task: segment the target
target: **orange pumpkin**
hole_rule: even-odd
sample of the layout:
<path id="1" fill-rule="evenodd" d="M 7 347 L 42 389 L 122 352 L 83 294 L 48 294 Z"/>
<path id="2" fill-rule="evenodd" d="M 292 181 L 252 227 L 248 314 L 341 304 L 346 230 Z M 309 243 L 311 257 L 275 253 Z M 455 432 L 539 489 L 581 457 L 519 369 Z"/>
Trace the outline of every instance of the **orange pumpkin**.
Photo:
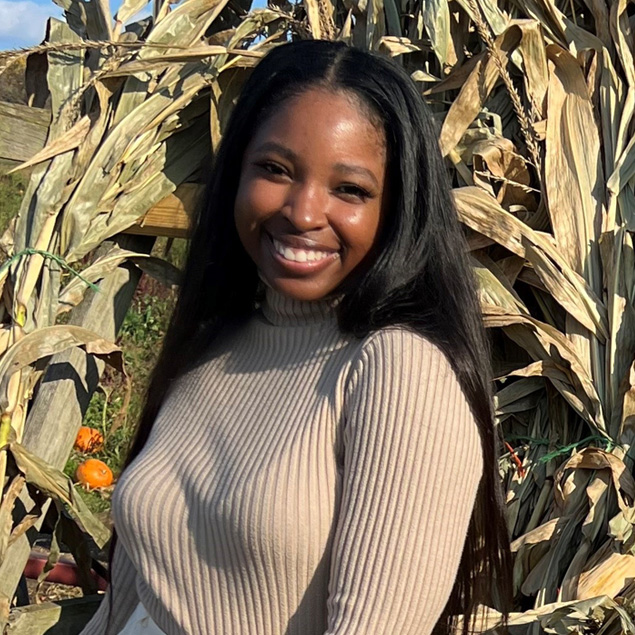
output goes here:
<path id="1" fill-rule="evenodd" d="M 82 426 L 79 431 L 75 441 L 74 448 L 78 451 L 86 453 L 93 453 L 100 450 L 103 446 L 104 440 L 103 435 L 96 429 L 86 426 Z"/>
<path id="2" fill-rule="evenodd" d="M 87 459 L 78 466 L 75 476 L 77 481 L 87 489 L 93 489 L 107 487 L 111 485 L 113 481 L 113 474 L 109 467 L 103 462 L 97 459 Z"/>

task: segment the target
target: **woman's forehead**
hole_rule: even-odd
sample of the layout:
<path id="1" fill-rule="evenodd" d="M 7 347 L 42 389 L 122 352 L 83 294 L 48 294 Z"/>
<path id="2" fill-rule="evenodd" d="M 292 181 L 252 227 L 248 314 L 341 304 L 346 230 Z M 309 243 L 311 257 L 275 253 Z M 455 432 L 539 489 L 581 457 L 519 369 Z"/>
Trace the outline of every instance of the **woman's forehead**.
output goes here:
<path id="1" fill-rule="evenodd" d="M 360 100 L 342 91 L 334 91 L 321 88 L 312 88 L 286 100 L 258 127 L 249 145 L 249 150 L 271 149 L 274 145 L 287 154 L 295 154 L 320 153 L 325 156 L 333 156 L 340 155 L 360 159 L 364 158 L 372 163 L 385 162 L 385 137 L 383 128 L 367 115 L 367 109 L 360 105 Z"/>

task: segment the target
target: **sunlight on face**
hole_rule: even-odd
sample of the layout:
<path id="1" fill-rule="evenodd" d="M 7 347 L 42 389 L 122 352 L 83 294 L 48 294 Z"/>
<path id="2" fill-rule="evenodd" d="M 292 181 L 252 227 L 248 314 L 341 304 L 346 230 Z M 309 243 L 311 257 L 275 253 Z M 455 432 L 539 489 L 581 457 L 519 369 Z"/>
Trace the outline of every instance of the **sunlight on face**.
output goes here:
<path id="1" fill-rule="evenodd" d="M 351 95 L 314 88 L 287 100 L 256 132 L 245 152 L 235 206 L 235 222 L 242 244 L 268 283 L 281 293 L 300 300 L 316 300 L 330 294 L 364 267 L 378 236 L 386 188 L 386 145 L 383 133 Z"/>

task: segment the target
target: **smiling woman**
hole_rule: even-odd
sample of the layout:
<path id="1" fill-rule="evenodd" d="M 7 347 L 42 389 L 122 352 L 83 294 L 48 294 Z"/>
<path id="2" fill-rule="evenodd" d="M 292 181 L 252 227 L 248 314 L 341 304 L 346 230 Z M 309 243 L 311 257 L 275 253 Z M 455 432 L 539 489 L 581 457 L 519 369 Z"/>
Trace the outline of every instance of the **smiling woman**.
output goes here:
<path id="1" fill-rule="evenodd" d="M 294 635 L 422 635 L 467 631 L 479 605 L 491 605 L 507 615 L 511 590 L 510 553 L 499 481 L 487 351 L 464 241 L 451 199 L 430 113 L 407 75 L 390 61 L 333 42 L 305 41 L 278 46 L 256 67 L 232 115 L 211 172 L 207 201 L 197 221 L 177 306 L 151 384 L 139 430 L 112 502 L 116 529 L 108 597 L 83 634 Z"/>
<path id="2" fill-rule="evenodd" d="M 314 88 L 290 99 L 260 127 L 245 152 L 235 206 L 236 225 L 241 242 L 265 279 L 274 289 L 285 295 L 302 300 L 315 300 L 325 297 L 344 283 L 351 284 L 371 252 L 378 234 L 382 211 L 386 173 L 386 144 L 382 129 L 369 120 L 359 104 L 343 93 Z"/>

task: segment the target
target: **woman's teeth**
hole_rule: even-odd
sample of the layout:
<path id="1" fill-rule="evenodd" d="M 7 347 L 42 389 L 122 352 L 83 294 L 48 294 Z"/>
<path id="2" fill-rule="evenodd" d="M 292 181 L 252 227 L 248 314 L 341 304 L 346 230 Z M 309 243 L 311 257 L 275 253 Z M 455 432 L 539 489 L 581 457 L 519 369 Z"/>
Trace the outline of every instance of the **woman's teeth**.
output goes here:
<path id="1" fill-rule="evenodd" d="M 322 260 L 333 254 L 329 252 L 292 248 L 284 245 L 275 239 L 272 239 L 274 247 L 277 253 L 287 260 L 298 262 L 309 262 Z"/>

